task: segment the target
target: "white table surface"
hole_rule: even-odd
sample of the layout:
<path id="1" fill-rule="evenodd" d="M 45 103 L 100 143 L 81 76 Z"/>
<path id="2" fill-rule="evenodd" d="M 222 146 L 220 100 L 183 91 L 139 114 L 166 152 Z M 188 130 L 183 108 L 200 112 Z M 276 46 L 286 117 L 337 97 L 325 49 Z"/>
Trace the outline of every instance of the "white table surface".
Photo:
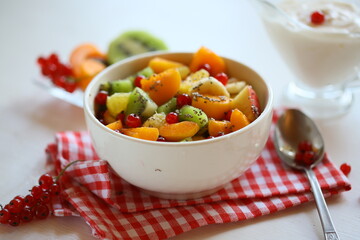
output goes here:
<path id="1" fill-rule="evenodd" d="M 134 29 L 141 29 L 151 32 L 164 40 L 172 51 L 195 51 L 203 44 L 219 54 L 239 60 L 259 72 L 273 87 L 276 105 L 279 105 L 281 90 L 289 80 L 294 78 L 276 52 L 268 38 L 257 14 L 248 1 L 182 0 L 123 1 L 73 0 L 52 1 L 40 0 L 15 0 L 9 1 L 1 0 L 0 5 L 0 163 L 0 203 L 5 204 L 18 194 L 24 194 L 36 183 L 39 176 L 46 171 L 44 150 L 47 144 L 53 141 L 55 132 L 67 130 L 86 130 L 82 109 L 57 99 L 33 84 L 32 80 L 40 74 L 35 60 L 40 54 L 47 55 L 55 50 L 65 62 L 74 46 L 84 42 L 92 42 L 98 45 L 101 49 L 106 50 L 109 41 L 125 30 Z M 327 121 L 316 121 L 323 134 L 328 152 L 334 163 L 339 166 L 346 161 L 352 165 L 352 171 L 349 177 L 353 185 L 352 190 L 327 200 L 336 227 L 342 240 L 360 239 L 360 136 L 360 92 L 355 94 L 356 100 L 351 112 L 345 116 Z M 253 240 L 274 239 L 323 239 L 321 226 L 314 202 L 248 221 L 226 224 L 206 226 L 183 234 L 172 239 L 180 240 L 191 239 L 249 239 Z M 0 226 L 0 239 L 93 239 L 90 228 L 80 217 L 52 217 L 46 220 L 24 224 L 16 228 L 9 226 Z"/>

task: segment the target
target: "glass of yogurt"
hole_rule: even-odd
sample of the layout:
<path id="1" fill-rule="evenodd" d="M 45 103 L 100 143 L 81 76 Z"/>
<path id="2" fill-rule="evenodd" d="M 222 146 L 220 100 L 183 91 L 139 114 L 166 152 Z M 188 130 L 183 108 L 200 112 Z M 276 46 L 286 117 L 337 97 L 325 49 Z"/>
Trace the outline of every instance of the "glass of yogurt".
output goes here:
<path id="1" fill-rule="evenodd" d="M 330 0 L 255 0 L 256 5 L 260 6 L 262 18 L 270 38 L 289 67 L 295 75 L 295 81 L 289 83 L 284 95 L 286 106 L 298 107 L 314 118 L 326 118 L 340 115 L 346 113 L 351 107 L 353 100 L 353 87 L 359 85 L 360 53 L 360 1 Z"/>

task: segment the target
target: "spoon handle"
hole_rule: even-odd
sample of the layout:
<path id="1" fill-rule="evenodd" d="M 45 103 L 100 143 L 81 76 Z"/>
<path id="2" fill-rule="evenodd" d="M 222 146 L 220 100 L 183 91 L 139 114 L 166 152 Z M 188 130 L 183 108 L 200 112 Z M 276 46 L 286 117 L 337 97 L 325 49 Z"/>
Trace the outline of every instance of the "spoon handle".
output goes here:
<path id="1" fill-rule="evenodd" d="M 326 240 L 340 240 L 336 231 L 333 223 L 328 209 L 318 181 L 314 173 L 311 169 L 305 169 L 305 171 L 309 180 L 311 187 L 315 200 L 322 225 L 325 237 Z"/>

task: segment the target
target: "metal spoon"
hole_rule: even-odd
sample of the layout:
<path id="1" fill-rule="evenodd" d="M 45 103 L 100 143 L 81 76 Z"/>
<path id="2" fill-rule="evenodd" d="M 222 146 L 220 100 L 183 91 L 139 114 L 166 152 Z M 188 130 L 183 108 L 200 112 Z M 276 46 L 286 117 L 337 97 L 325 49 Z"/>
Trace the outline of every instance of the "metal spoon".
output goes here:
<path id="1" fill-rule="evenodd" d="M 339 240 L 339 238 L 332 221 L 318 181 L 312 169 L 317 164 L 322 161 L 324 154 L 324 141 L 318 129 L 313 121 L 303 113 L 301 111 L 294 109 L 287 109 L 279 119 L 276 125 L 275 132 L 275 144 L 276 150 L 280 158 L 289 166 L 296 169 L 305 171 L 311 186 L 312 191 L 315 199 L 322 226 L 326 240 Z M 295 155 L 297 151 L 299 142 L 306 141 L 310 141 L 315 148 L 318 149 L 317 158 L 310 166 L 305 166 L 300 164 L 295 161 Z"/>

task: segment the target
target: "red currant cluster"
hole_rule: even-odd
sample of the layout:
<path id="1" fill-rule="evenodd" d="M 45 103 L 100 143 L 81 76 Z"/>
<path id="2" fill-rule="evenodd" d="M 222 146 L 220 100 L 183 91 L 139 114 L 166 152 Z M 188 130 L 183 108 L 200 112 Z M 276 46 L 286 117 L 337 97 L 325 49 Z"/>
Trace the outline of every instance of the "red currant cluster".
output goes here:
<path id="1" fill-rule="evenodd" d="M 316 153 L 312 144 L 308 141 L 303 141 L 298 144 L 298 148 L 295 157 L 295 161 L 300 164 L 302 165 L 309 166 L 314 163 L 314 162 L 316 158 Z"/>
<path id="2" fill-rule="evenodd" d="M 60 187 L 51 175 L 47 174 L 43 174 L 39 179 L 39 185 L 34 186 L 30 191 L 30 193 L 24 197 L 22 196 L 17 196 L 11 200 L 8 204 L 3 207 L 1 205 L 0 216 L 0 224 L 8 224 L 12 226 L 18 226 L 22 222 L 31 222 L 34 218 L 39 219 L 44 219 L 48 216 L 50 212 L 49 208 L 49 204 L 52 198 L 60 194 Z"/>
<path id="3" fill-rule="evenodd" d="M 55 86 L 59 87 L 71 93 L 75 91 L 77 87 L 77 86 L 76 82 L 72 76 L 73 75 L 72 70 L 70 67 L 60 62 L 59 57 L 55 54 L 53 53 L 46 58 L 44 57 L 38 57 L 37 62 L 41 68 L 41 73 L 46 77 L 50 78 L 52 82 Z"/>

